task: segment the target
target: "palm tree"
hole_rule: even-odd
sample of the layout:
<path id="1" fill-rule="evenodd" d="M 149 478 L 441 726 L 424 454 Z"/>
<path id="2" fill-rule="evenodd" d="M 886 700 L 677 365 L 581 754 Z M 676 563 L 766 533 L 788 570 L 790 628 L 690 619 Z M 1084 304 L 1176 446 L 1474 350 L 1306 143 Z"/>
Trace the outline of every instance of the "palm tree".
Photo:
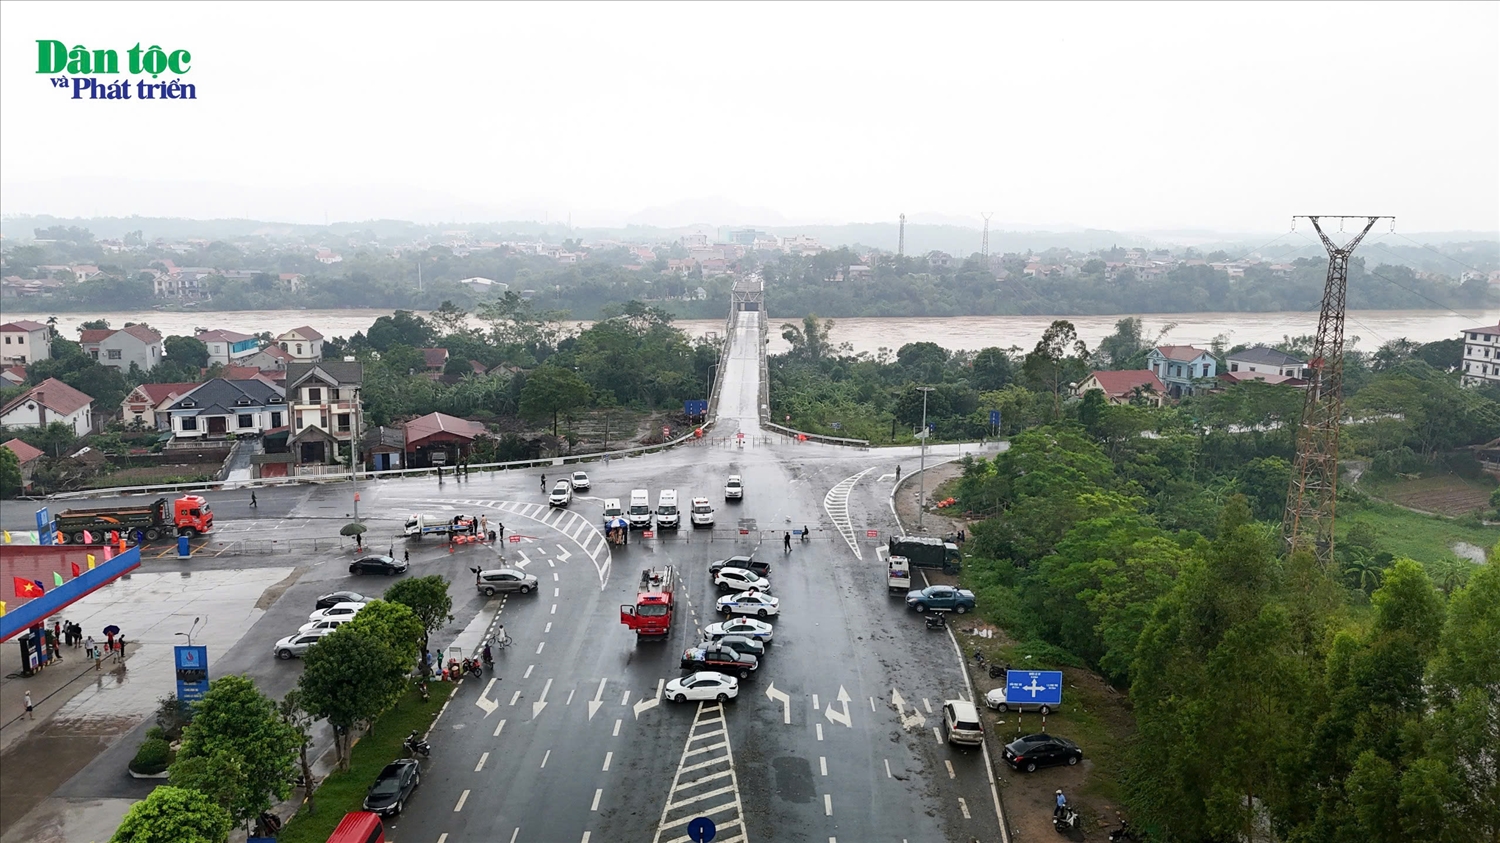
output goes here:
<path id="1" fill-rule="evenodd" d="M 1350 584 L 1369 595 L 1379 588 L 1382 580 L 1384 567 L 1377 558 L 1375 553 L 1368 548 L 1355 545 L 1345 545 L 1344 553 L 1345 558 L 1341 568 L 1343 574 Z"/>

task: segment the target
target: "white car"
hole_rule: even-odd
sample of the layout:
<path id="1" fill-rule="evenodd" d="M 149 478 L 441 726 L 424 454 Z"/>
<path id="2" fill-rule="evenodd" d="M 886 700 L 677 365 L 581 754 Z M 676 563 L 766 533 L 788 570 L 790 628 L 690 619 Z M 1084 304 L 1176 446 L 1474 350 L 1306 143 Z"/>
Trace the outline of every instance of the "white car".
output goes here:
<path id="1" fill-rule="evenodd" d="M 558 480 L 552 490 L 549 497 L 549 505 L 556 507 L 565 507 L 570 504 L 572 496 L 572 485 L 570 480 Z"/>
<path id="2" fill-rule="evenodd" d="M 586 472 L 580 471 L 575 471 L 571 477 L 571 486 L 574 491 L 588 491 L 591 487 L 591 482 Z"/>
<path id="3" fill-rule="evenodd" d="M 703 629 L 703 636 L 711 641 L 727 636 L 740 636 L 768 643 L 773 639 L 773 628 L 772 624 L 759 620 L 748 618 L 736 618 L 710 624 Z"/>
<path id="4" fill-rule="evenodd" d="M 730 475 L 724 489 L 725 500 L 740 500 L 743 496 L 743 482 L 741 476 L 737 475 Z"/>
<path id="5" fill-rule="evenodd" d="M 766 593 L 772 592 L 770 581 L 746 569 L 731 567 L 726 567 L 719 570 L 714 578 L 715 585 L 722 589 L 726 589 L 738 592 L 743 592 L 754 590 Z"/>
<path id="6" fill-rule="evenodd" d="M 337 628 L 353 617 L 348 617 L 334 618 L 308 622 L 299 627 L 299 634 L 303 634 L 311 632 L 320 631 L 325 633 Z"/>
<path id="7" fill-rule="evenodd" d="M 725 615 L 738 614 L 755 615 L 759 617 L 765 617 L 779 614 L 779 599 L 765 594 L 747 591 L 742 593 L 721 597 L 716 604 L 717 610 Z"/>
<path id="8" fill-rule="evenodd" d="M 304 656 L 309 647 L 331 631 L 331 629 L 315 629 L 305 632 L 301 632 L 281 638 L 273 647 L 273 654 L 283 660 Z"/>
<path id="9" fill-rule="evenodd" d="M 330 619 L 348 620 L 369 604 L 354 602 L 342 602 L 325 609 L 315 611 L 309 615 L 309 622 L 315 622 Z"/>
<path id="10" fill-rule="evenodd" d="M 703 526 L 712 526 L 714 522 L 714 510 L 707 498 L 699 497 L 691 500 L 691 522 L 694 527 Z"/>
<path id="11" fill-rule="evenodd" d="M 709 700 L 723 701 L 738 697 L 738 680 L 734 677 L 711 671 L 700 671 L 679 679 L 672 680 L 665 685 L 664 695 L 667 699 L 679 702 Z"/>
<path id="12" fill-rule="evenodd" d="M 991 709 L 1002 712 L 1015 711 L 1019 712 L 1036 711 L 1045 716 L 1051 713 L 1052 709 L 1049 704 L 1021 703 L 1011 703 L 1007 701 L 1005 685 L 988 691 L 985 698 L 986 705 Z"/>

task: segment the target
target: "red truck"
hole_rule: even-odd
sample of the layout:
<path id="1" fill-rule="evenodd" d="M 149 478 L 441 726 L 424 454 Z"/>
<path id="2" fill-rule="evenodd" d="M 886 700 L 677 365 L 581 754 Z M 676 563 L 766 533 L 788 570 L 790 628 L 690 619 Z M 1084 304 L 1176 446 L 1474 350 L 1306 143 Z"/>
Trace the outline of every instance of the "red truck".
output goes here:
<path id="1" fill-rule="evenodd" d="M 62 533 L 66 543 L 81 544 L 85 542 L 85 531 L 91 533 L 94 543 L 104 544 L 110 531 L 122 532 L 127 541 L 133 543 L 139 531 L 147 542 L 166 536 L 186 535 L 190 537 L 211 531 L 213 524 L 213 514 L 206 499 L 197 495 L 185 495 L 171 502 L 162 497 L 150 505 L 118 506 L 88 509 L 69 509 L 58 514 L 55 519 L 55 529 Z"/>
<path id="2" fill-rule="evenodd" d="M 649 568 L 642 571 L 635 605 L 622 605 L 620 611 L 621 622 L 636 632 L 638 637 L 667 635 L 670 630 L 674 608 L 674 593 L 677 577 L 674 566 L 668 565 L 661 568 Z"/>

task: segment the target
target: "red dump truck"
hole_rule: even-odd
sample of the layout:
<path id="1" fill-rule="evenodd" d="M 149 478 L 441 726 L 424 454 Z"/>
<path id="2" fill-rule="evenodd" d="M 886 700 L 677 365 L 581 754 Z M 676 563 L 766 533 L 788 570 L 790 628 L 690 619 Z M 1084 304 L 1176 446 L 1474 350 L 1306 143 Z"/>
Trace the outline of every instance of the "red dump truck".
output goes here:
<path id="1" fill-rule="evenodd" d="M 638 637 L 653 636 L 665 636 L 670 630 L 674 608 L 674 594 L 677 577 L 674 566 L 669 565 L 659 568 L 649 568 L 642 571 L 635 605 L 622 605 L 620 611 L 621 622 L 636 632 Z"/>
<path id="2" fill-rule="evenodd" d="M 90 532 L 95 544 L 107 542 L 109 531 L 122 532 L 128 543 L 134 543 L 138 531 L 148 542 L 167 536 L 185 535 L 190 537 L 211 531 L 213 524 L 213 515 L 207 499 L 197 495 L 185 495 L 173 501 L 161 498 L 150 504 L 116 506 L 87 509 L 69 509 L 58 514 L 55 519 L 55 529 L 62 533 L 65 543 L 82 544 L 86 542 L 85 531 Z"/>

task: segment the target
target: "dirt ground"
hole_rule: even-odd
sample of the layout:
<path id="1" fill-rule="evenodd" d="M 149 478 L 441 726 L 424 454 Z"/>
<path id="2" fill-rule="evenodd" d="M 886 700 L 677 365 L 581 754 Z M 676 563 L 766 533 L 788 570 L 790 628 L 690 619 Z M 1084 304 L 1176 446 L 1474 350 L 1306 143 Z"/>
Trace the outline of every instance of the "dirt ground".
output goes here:
<path id="1" fill-rule="evenodd" d="M 1105 764 L 1113 764 L 1135 726 L 1124 697 L 1093 672 L 1064 667 L 1065 705 L 1044 720 L 1039 714 L 1000 713 L 980 706 L 991 735 L 996 737 L 990 752 L 1013 843 L 1063 839 L 1052 828 L 1051 819 L 1056 790 L 1061 789 L 1083 818 L 1082 828 L 1069 838 L 1075 841 L 1103 841 L 1120 820 L 1114 780 L 1096 769 L 1097 755 L 1109 759 Z M 1027 774 L 1013 770 L 999 756 L 1004 744 L 1018 736 L 1044 731 L 1076 739 L 1084 748 L 1085 758 L 1077 767 L 1054 767 Z M 989 663 L 1005 664 L 1015 643 L 1002 630 L 971 616 L 951 619 L 958 643 L 967 655 L 981 650 Z M 959 476 L 962 468 L 955 462 L 929 469 L 926 486 L 930 501 L 924 517 L 924 534 L 941 535 L 968 527 L 967 522 L 931 505 L 943 484 Z M 914 525 L 917 514 L 917 483 L 904 481 L 897 494 L 897 510 L 904 524 Z M 1003 684 L 1003 678 L 992 678 L 971 658 L 968 664 L 976 700 L 982 700 L 988 691 Z M 930 583 L 957 584 L 957 579 L 930 569 L 923 569 Z"/>
<path id="2" fill-rule="evenodd" d="M 1380 497 L 1402 506 L 1430 513 L 1452 517 L 1466 515 L 1477 510 L 1487 510 L 1492 486 L 1450 475 L 1427 477 L 1374 484 L 1366 481 L 1367 490 Z"/>

